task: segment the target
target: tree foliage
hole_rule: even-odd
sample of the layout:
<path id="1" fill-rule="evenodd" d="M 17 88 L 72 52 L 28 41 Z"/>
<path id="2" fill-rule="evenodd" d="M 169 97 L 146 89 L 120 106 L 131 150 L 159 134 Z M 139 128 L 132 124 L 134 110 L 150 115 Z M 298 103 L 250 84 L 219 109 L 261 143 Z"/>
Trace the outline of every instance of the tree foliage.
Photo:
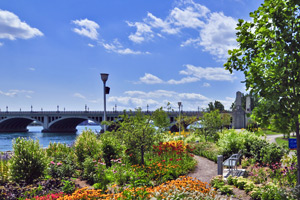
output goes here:
<path id="1" fill-rule="evenodd" d="M 155 130 L 153 126 L 150 122 L 151 122 L 151 116 L 143 114 L 139 108 L 136 112 L 135 116 L 129 116 L 125 114 L 120 117 L 124 120 L 120 124 L 119 132 L 125 145 L 127 149 L 127 153 L 130 155 L 130 159 L 132 163 L 136 164 L 138 163 L 142 165 L 144 164 L 144 156 L 145 152 L 149 150 L 153 144 L 155 139 Z"/>
<path id="2" fill-rule="evenodd" d="M 298 114 L 300 107 L 300 14 L 300 4 L 299 0 L 267 0 L 255 11 L 250 13 L 251 21 L 245 21 L 240 18 L 237 27 L 237 40 L 239 48 L 229 51 L 230 56 L 224 66 L 231 72 L 234 70 L 243 71 L 245 76 L 246 89 L 251 89 L 251 92 L 261 98 L 266 103 L 258 105 L 261 107 L 269 103 L 268 109 L 265 114 L 260 113 L 261 116 L 266 115 L 271 116 L 275 113 L 278 118 L 283 118 L 293 123 L 296 131 L 298 147 L 297 151 L 298 157 L 298 165 L 300 166 L 300 147 L 299 124 Z M 298 170 L 298 185 L 300 182 L 300 168 Z M 265 109 L 258 108 L 257 110 L 265 111 Z M 264 121 L 264 116 L 260 118 Z"/>
<path id="3" fill-rule="evenodd" d="M 221 102 L 216 100 L 213 104 L 213 102 L 209 102 L 208 107 L 208 111 L 212 111 L 217 109 L 221 112 L 224 111 L 224 106 Z"/>

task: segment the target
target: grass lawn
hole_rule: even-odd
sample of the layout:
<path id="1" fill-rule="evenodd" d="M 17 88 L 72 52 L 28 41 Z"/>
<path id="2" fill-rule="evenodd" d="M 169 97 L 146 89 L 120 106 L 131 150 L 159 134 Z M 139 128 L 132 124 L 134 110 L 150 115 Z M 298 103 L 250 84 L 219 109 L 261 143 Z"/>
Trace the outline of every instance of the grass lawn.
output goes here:
<path id="1" fill-rule="evenodd" d="M 284 145 L 288 146 L 288 139 L 287 138 L 279 137 L 275 139 L 276 143 L 282 146 Z M 297 138 L 295 137 L 290 137 L 293 138 Z"/>
<path id="2" fill-rule="evenodd" d="M 279 135 L 283 133 L 276 132 L 269 130 L 263 130 L 261 131 L 267 135 Z"/>

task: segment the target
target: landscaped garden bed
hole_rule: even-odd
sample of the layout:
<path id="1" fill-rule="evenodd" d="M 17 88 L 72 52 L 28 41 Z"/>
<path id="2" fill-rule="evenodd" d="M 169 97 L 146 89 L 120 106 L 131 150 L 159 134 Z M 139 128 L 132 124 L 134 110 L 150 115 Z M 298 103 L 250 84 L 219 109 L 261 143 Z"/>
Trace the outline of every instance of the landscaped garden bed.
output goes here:
<path id="1" fill-rule="evenodd" d="M 283 148 L 274 144 L 270 144 L 258 134 L 246 131 L 222 130 L 203 132 L 199 130 L 182 131 L 181 133 L 172 133 L 161 129 L 155 130 L 150 123 L 151 117 L 140 114 L 133 117 L 124 116 L 117 130 L 98 135 L 89 130 L 84 131 L 76 140 L 73 147 L 58 143 L 52 143 L 44 150 L 37 141 L 18 138 L 14 141 L 12 157 L 0 161 L 0 199 L 139 199 L 148 199 L 152 198 L 161 199 L 218 199 L 223 195 L 236 196 L 233 191 L 237 188 L 243 190 L 254 199 L 269 199 L 285 193 L 286 199 L 293 199 L 297 194 L 295 189 L 296 183 L 295 158 L 290 158 L 283 156 L 288 152 Z M 242 149 L 244 157 L 240 166 L 245 167 L 247 172 L 244 178 L 228 177 L 226 182 L 220 176 L 212 180 L 211 185 L 189 177 L 184 176 L 194 169 L 196 164 L 194 155 L 200 155 L 216 162 L 217 155 L 222 155 L 226 158 Z M 91 188 L 81 188 L 75 184 L 75 180 L 84 180 Z"/>

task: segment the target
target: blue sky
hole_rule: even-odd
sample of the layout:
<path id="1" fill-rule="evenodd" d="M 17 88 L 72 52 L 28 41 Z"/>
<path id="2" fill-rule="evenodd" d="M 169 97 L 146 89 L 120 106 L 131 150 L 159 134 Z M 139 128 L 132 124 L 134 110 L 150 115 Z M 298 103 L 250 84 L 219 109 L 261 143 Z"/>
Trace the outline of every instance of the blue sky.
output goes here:
<path id="1" fill-rule="evenodd" d="M 58 104 L 60 110 L 84 110 L 86 105 L 91 110 L 103 110 L 103 86 L 99 73 L 109 73 L 107 84 L 111 89 L 110 93 L 107 97 L 107 110 L 112 110 L 116 104 L 118 110 L 129 109 L 140 107 L 145 111 L 148 104 L 151 111 L 170 102 L 173 109 L 178 109 L 177 101 L 181 101 L 183 105 L 183 110 L 195 110 L 205 108 L 210 101 L 220 100 L 228 109 L 234 100 L 237 91 L 244 91 L 243 74 L 237 72 L 230 74 L 223 67 L 229 49 L 236 47 L 235 27 L 239 18 L 250 20 L 249 12 L 256 10 L 263 1 L 259 0 L 163 0 L 142 1 L 138 0 L 113 0 L 109 1 L 89 0 L 56 0 L 48 1 L 28 0 L 24 1 L 14 0 L 0 0 L 0 108 L 2 112 L 8 106 L 9 111 L 16 110 L 29 111 L 32 104 L 34 110 L 56 110 Z"/>

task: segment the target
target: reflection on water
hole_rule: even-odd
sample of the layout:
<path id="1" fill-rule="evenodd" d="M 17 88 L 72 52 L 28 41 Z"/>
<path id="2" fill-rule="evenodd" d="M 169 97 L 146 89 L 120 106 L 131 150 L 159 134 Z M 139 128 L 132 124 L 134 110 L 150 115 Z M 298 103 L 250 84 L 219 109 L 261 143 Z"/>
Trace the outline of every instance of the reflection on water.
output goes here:
<path id="1" fill-rule="evenodd" d="M 0 151 L 8 151 L 12 150 L 12 140 L 19 137 L 26 138 L 31 138 L 37 140 L 39 140 L 39 142 L 42 147 L 46 147 L 48 146 L 50 142 L 56 142 L 65 143 L 71 145 L 75 140 L 77 136 L 81 134 L 83 130 L 90 129 L 95 132 L 95 131 L 99 132 L 102 128 L 99 126 L 77 126 L 77 133 L 42 133 L 42 127 L 40 126 L 32 126 L 27 128 L 30 130 L 26 133 L 0 133 Z"/>

